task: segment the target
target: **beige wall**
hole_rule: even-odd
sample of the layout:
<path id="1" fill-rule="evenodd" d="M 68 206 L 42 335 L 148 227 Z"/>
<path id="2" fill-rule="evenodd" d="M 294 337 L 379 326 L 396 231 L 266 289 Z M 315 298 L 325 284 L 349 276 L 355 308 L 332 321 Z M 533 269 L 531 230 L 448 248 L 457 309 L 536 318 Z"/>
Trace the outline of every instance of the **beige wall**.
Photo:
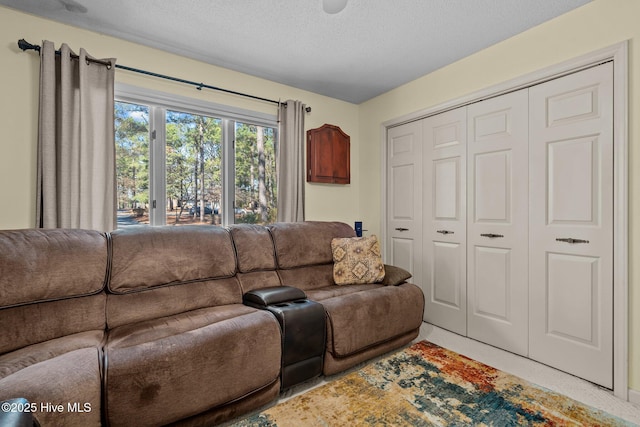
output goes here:
<path id="1" fill-rule="evenodd" d="M 630 387 L 640 391 L 640 268 L 634 262 L 640 250 L 640 199 L 637 195 L 640 164 L 640 122 L 637 118 L 640 98 L 640 26 L 637 21 L 640 16 L 640 0 L 596 0 L 578 9 L 425 76 L 360 105 L 361 170 L 362 194 L 360 209 L 363 219 L 373 232 L 379 233 L 382 210 L 380 194 L 384 191 L 381 182 L 381 124 L 408 114 L 427 109 L 472 93 L 629 39 L 629 148 L 630 260 L 629 297 L 630 328 L 629 335 Z"/>
<path id="2" fill-rule="evenodd" d="M 306 184 L 307 220 L 338 220 L 352 224 L 357 218 L 360 191 L 358 106 L 298 89 L 188 59 L 114 38 L 45 20 L 0 6 L 0 130 L 0 229 L 33 227 L 35 219 L 35 169 L 36 159 L 39 56 L 34 52 L 22 52 L 17 46 L 17 40 L 23 38 L 32 43 L 38 44 L 45 39 L 55 42 L 56 46 L 65 41 L 76 51 L 82 46 L 94 57 L 116 57 L 119 64 L 251 94 L 269 99 L 298 99 L 312 107 L 312 112 L 306 116 L 306 129 L 315 128 L 327 123 L 337 125 L 351 137 L 352 178 L 350 186 Z M 194 87 L 166 81 L 117 69 L 115 81 L 276 115 L 277 105 L 207 90 L 197 91 Z"/>

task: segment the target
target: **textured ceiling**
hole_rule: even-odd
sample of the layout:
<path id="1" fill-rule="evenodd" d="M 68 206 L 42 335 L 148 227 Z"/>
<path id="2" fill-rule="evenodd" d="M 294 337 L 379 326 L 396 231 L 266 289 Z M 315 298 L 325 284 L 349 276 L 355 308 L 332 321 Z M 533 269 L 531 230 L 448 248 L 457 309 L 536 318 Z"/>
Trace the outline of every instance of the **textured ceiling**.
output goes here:
<path id="1" fill-rule="evenodd" d="M 345 9 L 336 15 L 323 12 L 322 0 L 13 0 L 0 0 L 0 4 L 57 21 L 103 33 L 320 94 L 354 103 L 360 103 L 589 2 L 584 0 L 349 0 Z M 16 33 L 16 41 L 24 36 Z M 26 40 L 37 44 L 41 40 Z"/>

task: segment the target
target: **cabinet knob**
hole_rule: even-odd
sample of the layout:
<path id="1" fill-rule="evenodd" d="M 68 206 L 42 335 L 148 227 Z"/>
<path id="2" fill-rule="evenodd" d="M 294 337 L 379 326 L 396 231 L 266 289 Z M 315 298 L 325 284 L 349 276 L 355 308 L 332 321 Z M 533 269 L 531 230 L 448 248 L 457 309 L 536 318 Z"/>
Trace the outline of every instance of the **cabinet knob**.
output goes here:
<path id="1" fill-rule="evenodd" d="M 397 231 L 407 231 L 410 229 L 406 228 L 398 227 L 394 229 Z"/>
<path id="2" fill-rule="evenodd" d="M 504 236 L 505 235 L 491 233 L 487 233 L 485 234 L 481 234 L 482 237 L 495 238 L 503 238 Z"/>

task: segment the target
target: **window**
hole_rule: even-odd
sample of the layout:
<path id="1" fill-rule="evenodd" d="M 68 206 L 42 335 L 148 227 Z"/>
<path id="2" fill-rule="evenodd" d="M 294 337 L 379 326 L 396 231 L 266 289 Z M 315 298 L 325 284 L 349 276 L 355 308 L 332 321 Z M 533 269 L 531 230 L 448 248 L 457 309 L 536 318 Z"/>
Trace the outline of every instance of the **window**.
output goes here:
<path id="1" fill-rule="evenodd" d="M 168 97 L 129 88 L 117 92 L 115 110 L 118 227 L 143 224 L 154 225 L 215 224 L 248 223 L 264 224 L 276 221 L 277 184 L 276 167 L 277 135 L 275 117 L 214 105 L 179 97 Z"/>
<path id="2" fill-rule="evenodd" d="M 131 223 L 142 222 L 142 218 L 149 204 L 149 110 L 148 106 L 120 102 L 116 102 L 115 107 L 116 172 L 118 220 L 129 219 Z"/>
<path id="3" fill-rule="evenodd" d="M 275 129 L 236 122 L 235 127 L 235 210 L 234 214 L 235 222 L 250 223 L 257 223 L 261 224 L 275 222 L 277 210 L 276 203 L 277 188 L 276 162 L 276 152 Z"/>

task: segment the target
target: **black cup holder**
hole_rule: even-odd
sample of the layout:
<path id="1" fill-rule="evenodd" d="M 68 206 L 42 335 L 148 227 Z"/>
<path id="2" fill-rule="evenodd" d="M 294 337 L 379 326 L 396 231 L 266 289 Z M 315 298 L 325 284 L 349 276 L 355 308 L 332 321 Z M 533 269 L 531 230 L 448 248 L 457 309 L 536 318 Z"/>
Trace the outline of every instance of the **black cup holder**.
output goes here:
<path id="1" fill-rule="evenodd" d="M 297 300 L 292 302 L 295 304 L 304 304 L 308 302 L 308 300 Z"/>
<path id="2" fill-rule="evenodd" d="M 274 304 L 275 307 L 287 307 L 291 304 L 289 303 L 277 303 L 279 304 Z"/>

